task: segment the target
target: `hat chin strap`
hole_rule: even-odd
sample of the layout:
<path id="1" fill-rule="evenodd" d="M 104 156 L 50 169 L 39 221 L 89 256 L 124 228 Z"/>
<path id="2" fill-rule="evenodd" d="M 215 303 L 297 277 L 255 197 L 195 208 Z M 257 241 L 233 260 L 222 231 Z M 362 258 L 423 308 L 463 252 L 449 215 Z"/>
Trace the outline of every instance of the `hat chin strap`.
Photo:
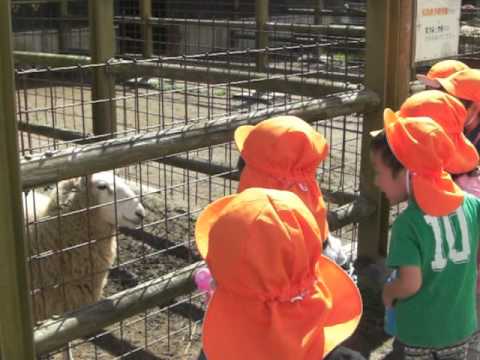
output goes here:
<path id="1" fill-rule="evenodd" d="M 406 183 L 407 195 L 409 195 L 409 197 L 411 193 L 410 186 L 410 172 L 407 168 L 406 171 L 405 179 Z"/>

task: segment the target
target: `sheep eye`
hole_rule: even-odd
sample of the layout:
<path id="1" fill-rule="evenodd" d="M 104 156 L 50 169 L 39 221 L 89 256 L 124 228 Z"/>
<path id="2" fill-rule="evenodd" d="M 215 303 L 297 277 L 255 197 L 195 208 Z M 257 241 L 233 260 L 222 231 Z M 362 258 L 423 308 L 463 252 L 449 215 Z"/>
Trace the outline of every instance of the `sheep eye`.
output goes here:
<path id="1" fill-rule="evenodd" d="M 105 184 L 99 184 L 101 185 L 97 185 L 97 189 L 101 190 L 105 190 L 107 189 L 107 185 Z"/>

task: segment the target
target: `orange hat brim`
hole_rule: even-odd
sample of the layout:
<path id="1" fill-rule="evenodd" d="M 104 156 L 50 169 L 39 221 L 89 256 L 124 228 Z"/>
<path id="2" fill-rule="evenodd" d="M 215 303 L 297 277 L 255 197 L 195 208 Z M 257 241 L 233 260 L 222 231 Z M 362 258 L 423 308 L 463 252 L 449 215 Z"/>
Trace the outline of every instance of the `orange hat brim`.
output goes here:
<path id="1" fill-rule="evenodd" d="M 463 204 L 464 197 L 464 193 L 457 184 L 453 181 L 448 173 L 444 171 L 440 178 L 434 179 L 416 175 L 412 175 L 412 186 L 415 200 L 422 211 L 429 215 L 436 216 L 444 216 L 450 214 Z"/>
<path id="2" fill-rule="evenodd" d="M 242 152 L 244 145 L 245 142 L 248 137 L 253 129 L 256 127 L 252 125 L 243 125 L 236 128 L 236 129 L 234 133 L 234 140 L 238 149 L 239 152 Z"/>
<path id="3" fill-rule="evenodd" d="M 462 174 L 470 171 L 477 167 L 479 163 L 479 156 L 477 151 L 474 145 L 467 139 L 463 133 L 456 138 L 453 138 L 452 140 L 455 146 L 455 150 L 450 161 L 448 165 L 445 169 L 448 173 L 455 174 Z"/>
<path id="4" fill-rule="evenodd" d="M 323 358 L 338 345 L 352 335 L 359 323 L 362 313 L 362 302 L 358 289 L 350 277 L 337 265 L 322 255 L 317 263 L 315 272 L 319 285 L 316 291 L 305 299 L 295 303 L 266 304 L 260 301 L 240 299 L 236 295 L 221 288 L 216 289 L 211 299 L 204 319 L 203 336 L 204 350 L 209 360 L 224 360 L 227 353 L 229 360 L 242 360 L 246 358 L 250 360 L 279 359 L 300 359 Z M 330 296 L 330 304 L 325 303 L 325 292 Z M 303 349 L 303 355 L 298 352 Z"/>
<path id="5" fill-rule="evenodd" d="M 343 269 L 330 259 L 322 255 L 317 264 L 317 276 L 323 280 L 327 288 L 331 289 L 331 293 L 333 306 L 328 315 L 324 330 L 325 340 L 324 356 L 326 355 L 338 345 L 352 335 L 359 323 L 362 313 L 363 308 L 361 295 L 357 287 L 349 276 L 345 273 Z"/>
<path id="6" fill-rule="evenodd" d="M 198 251 L 204 260 L 208 256 L 209 243 L 209 236 L 210 230 L 215 222 L 217 220 L 221 213 L 235 197 L 235 195 L 231 195 L 219 199 L 209 204 L 203 211 L 198 218 L 196 223 L 195 230 L 195 239 Z"/>
<path id="7" fill-rule="evenodd" d="M 400 152 L 400 148 L 393 141 L 395 137 L 394 132 L 395 130 L 393 125 L 397 122 L 399 118 L 398 114 L 387 108 L 384 112 L 384 129 L 386 138 L 388 143 L 391 150 L 394 154 L 397 159 L 403 164 L 404 154 Z"/>
<path id="8" fill-rule="evenodd" d="M 439 78 L 435 80 L 441 85 L 441 87 L 444 89 L 450 94 L 457 97 L 458 98 L 463 98 L 463 96 L 459 96 L 459 94 L 455 85 L 451 80 L 450 77 L 446 77 L 448 78 Z"/>

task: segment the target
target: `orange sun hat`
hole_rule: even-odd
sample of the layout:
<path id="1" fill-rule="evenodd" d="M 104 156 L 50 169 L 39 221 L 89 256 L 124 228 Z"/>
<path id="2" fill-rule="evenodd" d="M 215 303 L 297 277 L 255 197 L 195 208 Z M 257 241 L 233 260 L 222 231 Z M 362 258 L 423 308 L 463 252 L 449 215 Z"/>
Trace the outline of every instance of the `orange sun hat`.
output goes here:
<path id="1" fill-rule="evenodd" d="M 479 156 L 475 147 L 465 136 L 463 132 L 467 112 L 462 103 L 454 97 L 444 92 L 436 90 L 429 90 L 420 92 L 409 97 L 402 105 L 397 113 L 397 115 L 403 118 L 410 117 L 429 117 L 439 124 L 450 138 L 455 146 L 452 160 L 444 167 L 446 171 L 453 174 L 460 174 L 468 172 L 475 168 L 479 162 Z"/>
<path id="2" fill-rule="evenodd" d="M 439 85 L 445 89 L 448 93 L 462 99 L 469 100 L 475 102 L 480 102 L 480 70 L 474 69 L 468 69 L 453 74 L 446 78 L 440 78 L 436 79 Z"/>
<path id="3" fill-rule="evenodd" d="M 318 226 L 310 211 L 296 194 L 286 191 L 258 188 L 250 188 L 240 193 L 222 198 L 210 204 L 200 215 L 196 223 L 195 236 L 198 249 L 211 271 L 216 283 L 216 287 L 208 306 L 203 324 L 203 344 L 208 360 L 263 360 L 267 359 L 284 360 L 314 360 L 322 358 L 354 332 L 362 315 L 362 303 L 358 289 L 349 276 L 336 264 L 322 255 L 322 245 Z"/>
<path id="4" fill-rule="evenodd" d="M 326 238 L 328 234 L 328 225 L 326 219 L 326 208 L 320 188 L 317 181 L 316 174 L 317 167 L 328 156 L 328 145 L 326 139 L 310 125 L 298 117 L 292 116 L 279 116 L 265 120 L 254 126 L 250 125 L 240 126 L 235 130 L 234 139 L 237 147 L 245 161 L 245 167 L 241 174 L 238 191 L 242 191 L 251 187 L 260 187 L 291 191 L 297 194 L 305 203 L 315 216 L 322 232 L 322 238 Z"/>
<path id="5" fill-rule="evenodd" d="M 448 60 L 444 60 L 437 63 L 432 66 L 426 75 L 421 74 L 417 74 L 417 79 L 426 85 L 433 88 L 438 88 L 439 86 L 438 82 L 434 80 L 441 78 L 445 78 L 455 73 L 463 70 L 470 69 L 470 67 L 462 62 L 457 60 L 450 59 Z"/>
<path id="6" fill-rule="evenodd" d="M 449 174 L 443 170 L 449 163 L 455 150 L 454 144 L 440 126 L 429 117 L 410 117 L 404 118 L 397 115 L 390 109 L 384 109 L 384 127 L 388 143 L 392 151 L 403 166 L 411 172 L 413 195 L 419 207 L 427 214 L 434 216 L 444 216 L 456 210 L 463 203 L 464 193 L 451 178 Z"/>

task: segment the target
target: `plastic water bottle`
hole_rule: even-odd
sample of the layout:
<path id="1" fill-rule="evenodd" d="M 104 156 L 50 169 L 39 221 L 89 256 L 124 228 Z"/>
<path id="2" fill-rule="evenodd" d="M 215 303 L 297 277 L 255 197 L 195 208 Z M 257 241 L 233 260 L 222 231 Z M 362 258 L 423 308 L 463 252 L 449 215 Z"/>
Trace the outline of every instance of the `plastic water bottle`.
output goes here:
<path id="1" fill-rule="evenodd" d="M 396 336 L 396 312 L 394 307 L 393 306 L 385 309 L 384 324 L 384 329 L 387 334 L 391 336 Z M 387 279 L 386 283 L 392 282 L 396 277 L 396 270 L 394 270 Z"/>
<path id="2" fill-rule="evenodd" d="M 203 266 L 195 271 L 193 277 L 194 275 L 194 281 L 199 291 L 205 292 L 206 297 L 205 301 L 207 302 L 213 293 L 215 287 L 215 283 L 210 271 L 207 266 Z"/>

